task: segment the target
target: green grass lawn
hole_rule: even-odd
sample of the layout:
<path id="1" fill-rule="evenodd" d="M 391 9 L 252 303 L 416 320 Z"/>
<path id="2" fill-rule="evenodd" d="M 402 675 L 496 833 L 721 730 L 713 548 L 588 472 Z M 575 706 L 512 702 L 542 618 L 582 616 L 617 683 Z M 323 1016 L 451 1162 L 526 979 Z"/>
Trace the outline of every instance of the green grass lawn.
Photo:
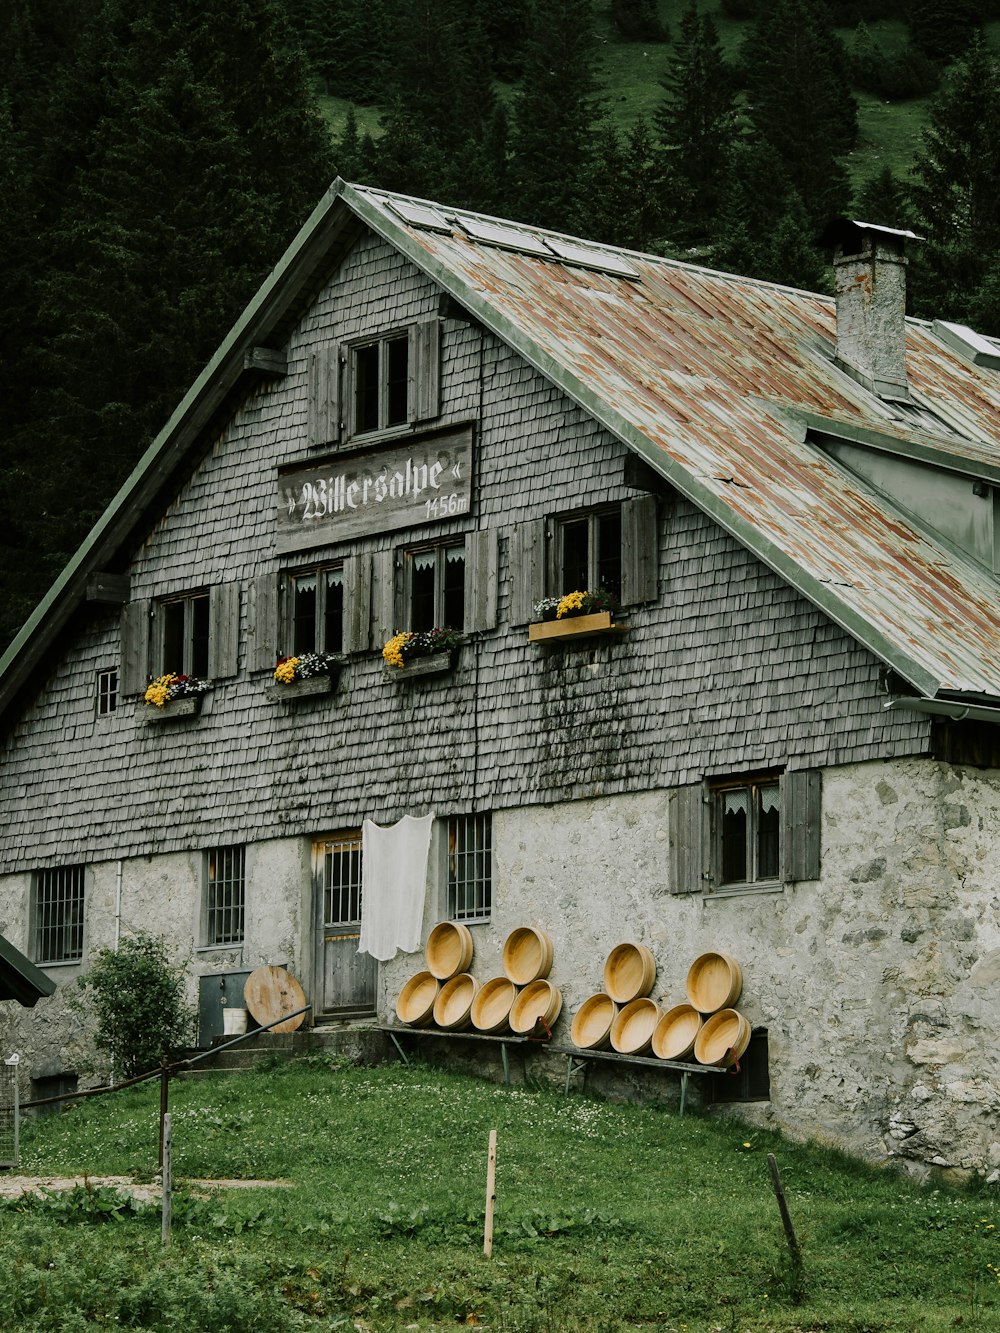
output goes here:
<path id="1" fill-rule="evenodd" d="M 161 1248 L 158 1207 L 137 1208 L 102 1190 L 0 1207 L 0 1329 L 67 1332 L 112 1327 L 192 1331 L 317 1329 L 420 1330 L 478 1326 L 504 1333 L 615 1333 L 627 1329 L 834 1333 L 1000 1328 L 996 1195 L 927 1187 L 738 1124 L 538 1090 L 508 1089 L 425 1068 L 365 1070 L 314 1060 L 255 1073 L 172 1085 L 175 1178 L 286 1180 L 291 1186 L 177 1195 L 172 1245 Z M 155 1168 L 158 1098 L 153 1085 L 84 1103 L 62 1115 L 24 1123 L 23 1171 L 151 1176 Z M 791 1269 L 767 1170 L 766 1153 L 775 1152 L 805 1258 L 801 1275 Z M 481 1253 L 487 1147 L 491 1128 L 498 1130 L 496 1231 L 492 1260 Z"/>

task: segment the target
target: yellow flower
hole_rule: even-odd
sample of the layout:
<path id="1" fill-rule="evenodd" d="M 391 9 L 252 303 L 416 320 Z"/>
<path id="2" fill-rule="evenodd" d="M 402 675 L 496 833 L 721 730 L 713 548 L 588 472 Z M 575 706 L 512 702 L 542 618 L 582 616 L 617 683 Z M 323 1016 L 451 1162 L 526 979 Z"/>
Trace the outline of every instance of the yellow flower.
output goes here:
<path id="1" fill-rule="evenodd" d="M 298 656 L 286 659 L 275 668 L 274 675 L 274 679 L 281 683 L 290 683 L 294 682 L 296 674 L 296 670 L 299 660 Z"/>
<path id="2" fill-rule="evenodd" d="M 168 673 L 158 678 L 148 686 L 144 696 L 144 702 L 162 709 L 170 698 L 171 685 L 178 679 L 175 673 Z"/>
<path id="3" fill-rule="evenodd" d="M 580 591 L 575 591 L 564 596 L 560 601 L 557 610 L 557 618 L 562 618 L 582 609 L 584 602 L 584 592 Z"/>
<path id="4" fill-rule="evenodd" d="M 384 646 L 382 655 L 387 664 L 401 669 L 405 667 L 405 662 L 402 656 L 402 647 L 410 637 L 410 632 L 402 632 L 393 636 Z"/>

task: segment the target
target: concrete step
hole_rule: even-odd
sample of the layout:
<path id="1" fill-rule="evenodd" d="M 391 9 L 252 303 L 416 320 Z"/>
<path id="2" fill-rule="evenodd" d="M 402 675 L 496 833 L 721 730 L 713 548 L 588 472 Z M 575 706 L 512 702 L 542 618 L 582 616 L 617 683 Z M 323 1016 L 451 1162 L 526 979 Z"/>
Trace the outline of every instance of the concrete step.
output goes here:
<path id="1" fill-rule="evenodd" d="M 293 1033 L 250 1032 L 240 1043 L 228 1045 L 232 1038 L 217 1039 L 211 1054 L 191 1052 L 201 1057 L 193 1067 L 178 1074 L 182 1078 L 196 1077 L 211 1072 L 239 1073 L 254 1069 L 262 1060 L 277 1056 L 291 1060 L 305 1055 L 325 1052 L 344 1056 L 357 1064 L 374 1065 L 386 1062 L 392 1055 L 383 1033 L 379 1032 L 371 1015 L 362 1018 L 342 1019 Z"/>

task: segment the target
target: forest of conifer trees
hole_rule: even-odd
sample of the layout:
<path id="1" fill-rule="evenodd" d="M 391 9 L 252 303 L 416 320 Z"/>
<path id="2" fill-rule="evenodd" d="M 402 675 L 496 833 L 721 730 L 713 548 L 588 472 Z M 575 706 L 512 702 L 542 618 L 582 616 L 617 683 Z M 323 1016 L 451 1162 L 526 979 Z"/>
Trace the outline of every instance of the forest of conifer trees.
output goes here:
<path id="1" fill-rule="evenodd" d="M 0 238 L 7 260 L 0 282 L 0 642 L 6 644 L 84 536 L 334 175 L 599 239 L 823 291 L 828 263 L 815 241 L 828 217 L 841 212 L 915 230 L 926 238 L 912 266 L 913 312 L 959 320 L 1000 335 L 1000 165 L 994 128 L 1000 121 L 1000 71 L 989 41 L 1000 0 L 676 0 L 280 0 L 10 0 L 0 17 Z M 884 169 L 853 193 L 846 162 L 858 136 L 858 91 L 889 101 L 931 97 L 929 125 L 908 176 Z M 614 89 L 603 84 L 597 13 L 620 41 L 640 41 L 660 69 L 661 95 L 651 115 L 623 123 L 612 117 Z M 317 93 L 343 98 L 351 108 L 334 138 L 317 110 Z M 726 54 L 717 29 L 720 21 L 741 20 L 741 42 Z M 873 26 L 893 19 L 904 39 L 884 47 Z M 362 132 L 354 107 L 377 112 L 377 132 Z"/>

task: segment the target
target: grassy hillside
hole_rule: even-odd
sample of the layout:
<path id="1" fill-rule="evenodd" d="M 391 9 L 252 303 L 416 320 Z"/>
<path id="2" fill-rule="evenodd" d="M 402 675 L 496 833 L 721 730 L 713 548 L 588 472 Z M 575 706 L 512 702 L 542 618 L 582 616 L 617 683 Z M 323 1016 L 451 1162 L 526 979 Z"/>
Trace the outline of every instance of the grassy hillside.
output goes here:
<path id="1" fill-rule="evenodd" d="M 797 1145 L 745 1125 L 531 1089 L 507 1089 L 417 1066 L 362 1070 L 312 1056 L 297 1064 L 171 1086 L 175 1178 L 242 1178 L 260 1182 L 250 1189 L 180 1189 L 170 1248 L 161 1249 L 159 1210 L 106 1187 L 0 1203 L 0 1326 L 8 1333 L 62 1333 L 121 1326 L 185 1333 L 341 1329 L 369 1333 L 478 1327 L 498 1333 L 619 1333 L 640 1328 L 674 1333 L 932 1333 L 958 1327 L 985 1331 L 1000 1326 L 997 1194 L 916 1185 L 889 1171 L 877 1172 L 821 1148 Z M 25 1122 L 22 1169 L 40 1173 L 106 1173 L 152 1179 L 156 1159 L 158 1088 L 148 1085 L 85 1103 L 63 1115 Z M 804 1258 L 800 1271 L 791 1266 L 769 1178 L 767 1152 L 776 1154 Z M 482 1253 L 487 1146 L 490 1129 L 498 1130 L 494 1253 L 490 1261 Z"/>

